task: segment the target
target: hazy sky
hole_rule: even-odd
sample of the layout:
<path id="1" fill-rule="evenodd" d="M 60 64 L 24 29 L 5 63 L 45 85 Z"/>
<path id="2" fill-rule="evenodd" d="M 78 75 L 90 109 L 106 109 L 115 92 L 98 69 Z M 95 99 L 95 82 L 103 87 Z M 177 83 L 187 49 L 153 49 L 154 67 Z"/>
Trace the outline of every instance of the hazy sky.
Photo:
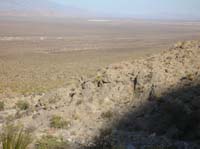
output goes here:
<path id="1" fill-rule="evenodd" d="M 131 16 L 153 18 L 159 18 L 163 17 L 168 18 L 200 18 L 200 0 L 51 0 L 53 1 L 64 5 L 68 5 L 76 7 L 94 11 L 104 15 L 106 14 L 112 16 L 122 16 L 129 17 Z"/>

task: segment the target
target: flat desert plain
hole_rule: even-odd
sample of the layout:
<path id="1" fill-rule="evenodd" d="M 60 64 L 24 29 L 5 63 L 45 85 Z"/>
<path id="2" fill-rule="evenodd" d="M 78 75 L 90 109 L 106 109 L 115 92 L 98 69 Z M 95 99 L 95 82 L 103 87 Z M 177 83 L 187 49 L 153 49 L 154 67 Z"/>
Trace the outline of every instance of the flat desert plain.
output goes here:
<path id="1" fill-rule="evenodd" d="M 62 87 L 72 83 L 82 76 L 89 76 L 94 74 L 97 69 L 116 62 L 127 60 L 133 60 L 140 57 L 161 51 L 173 45 L 170 45 L 178 41 L 191 40 L 196 40 L 200 39 L 200 22 L 168 21 L 129 20 L 121 20 L 117 19 L 109 20 L 87 19 L 72 19 L 62 18 L 58 19 L 36 18 L 0 18 L 0 94 L 3 96 L 14 96 L 17 94 L 22 94 L 26 95 L 31 94 L 40 94 L 52 89 Z"/>

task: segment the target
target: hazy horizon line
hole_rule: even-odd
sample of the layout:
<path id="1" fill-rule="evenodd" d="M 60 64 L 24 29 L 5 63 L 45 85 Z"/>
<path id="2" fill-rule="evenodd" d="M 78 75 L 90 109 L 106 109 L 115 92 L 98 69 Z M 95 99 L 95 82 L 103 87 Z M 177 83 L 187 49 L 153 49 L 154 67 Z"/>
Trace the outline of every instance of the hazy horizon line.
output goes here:
<path id="1" fill-rule="evenodd" d="M 24 19 L 22 18 L 27 19 L 35 19 L 39 18 L 54 19 L 88 19 L 111 20 L 145 20 L 149 21 L 147 20 L 154 21 L 200 21 L 200 18 L 168 18 L 170 17 L 166 18 L 152 17 L 145 17 L 129 16 L 125 17 L 117 16 L 40 16 L 34 15 L 28 16 L 24 15 L 20 16 L 16 15 L 17 16 L 13 15 L 1 15 L 0 13 L 0 18 L 8 19 L 17 18 L 15 19 L 19 18 Z"/>

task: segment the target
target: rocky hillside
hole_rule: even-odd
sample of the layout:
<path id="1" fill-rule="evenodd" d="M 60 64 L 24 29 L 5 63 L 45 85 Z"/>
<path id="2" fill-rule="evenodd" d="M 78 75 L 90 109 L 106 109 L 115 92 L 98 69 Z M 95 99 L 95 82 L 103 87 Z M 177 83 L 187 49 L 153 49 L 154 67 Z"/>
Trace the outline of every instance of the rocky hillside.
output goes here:
<path id="1" fill-rule="evenodd" d="M 36 142 L 32 143 L 36 145 L 39 139 L 46 135 L 61 138 L 74 147 L 87 148 L 112 148 L 123 147 L 127 148 L 144 147 L 174 147 L 185 148 L 183 147 L 193 148 L 198 147 L 200 133 L 199 129 L 200 125 L 200 85 L 200 42 L 194 41 L 187 42 L 181 42 L 159 54 L 129 62 L 123 62 L 111 65 L 98 71 L 95 77 L 89 78 L 79 78 L 79 83 L 63 88 L 58 89 L 46 94 L 35 96 L 21 97 L 1 99 L 4 103 L 4 107 L 0 113 L 0 123 L 2 127 L 4 123 L 10 121 L 23 124 L 28 129 L 32 131 Z"/>

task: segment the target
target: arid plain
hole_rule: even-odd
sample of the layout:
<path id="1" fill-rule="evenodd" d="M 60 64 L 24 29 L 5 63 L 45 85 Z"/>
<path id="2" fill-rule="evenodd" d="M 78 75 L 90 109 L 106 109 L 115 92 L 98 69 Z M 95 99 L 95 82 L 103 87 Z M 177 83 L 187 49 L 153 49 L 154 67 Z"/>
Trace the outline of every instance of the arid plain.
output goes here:
<path id="1" fill-rule="evenodd" d="M 200 39 L 200 23 L 198 22 L 170 21 L 172 22 L 135 20 L 109 20 L 75 19 L 34 19 L 0 18 L 0 94 L 3 96 L 15 96 L 18 94 L 22 94 L 26 95 L 31 94 L 39 94 L 55 88 L 58 88 L 72 83 L 82 76 L 89 76 L 96 72 L 97 69 L 104 67 L 112 63 L 118 62 L 131 59 L 135 59 L 150 54 L 159 52 L 169 47 L 173 43 L 179 41 Z"/>

